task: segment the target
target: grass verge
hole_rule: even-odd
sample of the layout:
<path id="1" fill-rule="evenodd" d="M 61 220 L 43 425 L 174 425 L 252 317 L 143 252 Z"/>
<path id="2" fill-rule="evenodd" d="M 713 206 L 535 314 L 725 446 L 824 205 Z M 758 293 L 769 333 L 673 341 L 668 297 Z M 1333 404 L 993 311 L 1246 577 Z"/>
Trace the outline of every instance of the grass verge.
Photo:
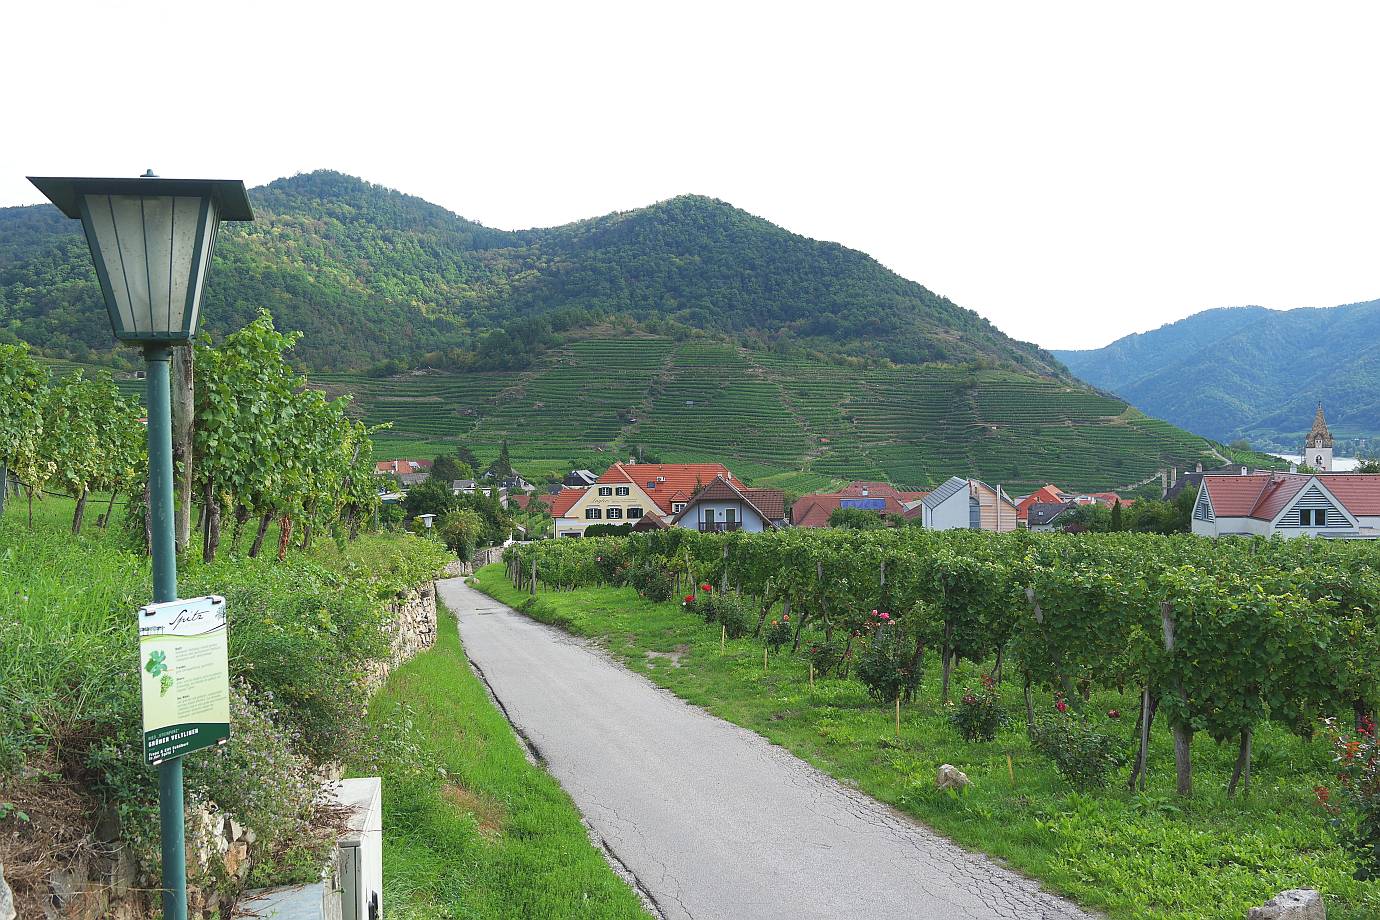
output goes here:
<path id="1" fill-rule="evenodd" d="M 505 717 L 495 707 L 464 655 L 453 615 L 440 608 L 437 644 L 396 671 L 369 703 L 368 730 L 381 739 L 376 761 L 351 765 L 356 776 L 376 772 L 383 777 L 385 901 L 389 917 L 560 920 L 648 917 L 635 894 L 620 880 L 590 840 L 573 803 L 550 774 L 529 762 Z"/>
<path id="2" fill-rule="evenodd" d="M 1158 722 L 1151 741 L 1151 787 L 1143 794 L 1126 791 L 1123 770 L 1108 789 L 1092 793 L 1073 792 L 1044 758 L 1033 752 L 1025 735 L 1020 688 L 1009 681 L 1001 689 L 1010 720 L 992 743 L 965 743 L 947 721 L 932 655 L 916 702 L 902 708 L 899 736 L 895 733 L 893 709 L 872 704 L 859 681 L 834 679 L 809 682 L 807 661 L 787 654 L 773 655 L 764 670 L 761 644 L 749 639 L 729 640 L 721 653 L 721 632 L 673 603 L 657 604 L 640 598 L 629 588 L 594 588 L 529 596 L 511 587 L 501 564 L 479 570 L 475 584 L 488 594 L 534 617 L 598 640 L 625 665 L 716 715 L 755 731 L 822 770 L 914 816 L 965 846 L 996 856 L 1088 907 L 1100 909 L 1116 920 L 1236 920 L 1284 888 L 1313 887 L 1325 893 L 1330 920 L 1372 920 L 1380 915 L 1380 883 L 1353 880 L 1354 862 L 1336 845 L 1326 814 L 1317 806 L 1312 789 L 1333 779 L 1326 744 L 1304 742 L 1268 724 L 1259 733 L 1251 790 L 1233 799 L 1223 793 L 1236 752 L 1200 736 L 1194 746 L 1195 796 L 1184 801 L 1173 794 L 1173 747 L 1167 729 Z M 963 796 L 934 790 L 935 767 L 944 762 L 958 765 L 975 783 Z M 1089 705 L 1134 714 L 1138 702 L 1129 696 L 1097 692 Z M 955 697 L 977 683 L 980 671 L 966 661 L 955 674 Z M 1135 727 L 1133 714 L 1122 721 L 1128 747 Z M 674 660 L 648 653 L 681 652 Z"/>

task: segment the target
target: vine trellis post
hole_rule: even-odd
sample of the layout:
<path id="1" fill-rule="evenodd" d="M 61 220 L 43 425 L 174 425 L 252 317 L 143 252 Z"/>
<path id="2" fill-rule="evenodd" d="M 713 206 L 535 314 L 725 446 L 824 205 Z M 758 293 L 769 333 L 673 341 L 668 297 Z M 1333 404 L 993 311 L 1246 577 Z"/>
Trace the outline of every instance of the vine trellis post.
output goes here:
<path id="1" fill-rule="evenodd" d="M 1176 792 L 1182 796 L 1192 795 L 1191 743 L 1192 731 L 1187 722 L 1188 699 L 1180 675 L 1174 674 L 1171 678 L 1171 688 L 1176 695 L 1183 710 L 1170 721 L 1174 742 L 1176 773 Z M 1175 635 L 1176 627 L 1172 603 L 1166 601 L 1161 604 L 1161 614 L 1164 648 L 1171 661 L 1171 674 L 1175 649 Z"/>

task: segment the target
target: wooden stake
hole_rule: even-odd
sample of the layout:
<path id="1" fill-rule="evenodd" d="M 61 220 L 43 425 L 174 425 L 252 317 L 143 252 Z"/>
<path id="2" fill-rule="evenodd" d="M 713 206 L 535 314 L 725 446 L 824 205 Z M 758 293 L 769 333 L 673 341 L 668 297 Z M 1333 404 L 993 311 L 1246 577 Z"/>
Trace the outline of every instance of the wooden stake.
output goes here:
<path id="1" fill-rule="evenodd" d="M 764 645 L 763 652 L 763 660 L 764 672 L 768 671 L 768 648 Z"/>
<path id="2" fill-rule="evenodd" d="M 898 692 L 895 701 L 895 735 L 899 740 L 900 732 L 900 693 Z"/>
<path id="3" fill-rule="evenodd" d="M 812 689 L 815 687 L 815 669 L 812 661 L 809 667 L 809 682 Z"/>
<path id="4" fill-rule="evenodd" d="M 1008 751 L 1006 758 L 1010 780 L 1012 785 L 1015 786 L 1014 768 L 1011 754 Z"/>
<path id="5" fill-rule="evenodd" d="M 726 644 L 726 626 L 721 626 L 721 655 L 725 654 Z"/>

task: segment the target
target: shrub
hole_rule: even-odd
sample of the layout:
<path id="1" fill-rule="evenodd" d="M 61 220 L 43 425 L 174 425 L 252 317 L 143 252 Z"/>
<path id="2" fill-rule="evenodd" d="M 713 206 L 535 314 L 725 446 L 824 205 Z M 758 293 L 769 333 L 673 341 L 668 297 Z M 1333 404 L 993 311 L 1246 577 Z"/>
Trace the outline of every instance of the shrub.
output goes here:
<path id="1" fill-rule="evenodd" d="M 1374 723 L 1368 716 L 1355 731 L 1342 730 L 1333 718 L 1324 721 L 1331 738 L 1341 799 L 1349 806 L 1349 821 L 1342 821 L 1342 809 L 1331 803 L 1330 790 L 1320 786 L 1316 791 L 1320 802 L 1337 817 L 1343 829 L 1342 835 L 1344 847 L 1353 854 L 1359 864 L 1354 876 L 1361 881 L 1380 879 L 1380 744 Z"/>
<path id="2" fill-rule="evenodd" d="M 808 646 L 807 651 L 810 660 L 819 674 L 824 675 L 842 663 L 845 647 L 837 642 L 819 641 Z"/>
<path id="3" fill-rule="evenodd" d="M 674 577 L 659 565 L 649 562 L 641 562 L 628 569 L 627 580 L 640 595 L 655 602 L 664 602 L 670 600 L 675 589 Z"/>
<path id="4" fill-rule="evenodd" d="M 1060 774 L 1077 790 L 1085 791 L 1106 787 L 1109 772 L 1127 763 L 1127 757 L 1123 741 L 1099 729 L 1088 719 L 1065 710 L 1037 720 L 1032 732 L 1031 739 L 1034 749 L 1051 760 Z"/>
<path id="5" fill-rule="evenodd" d="M 894 624 L 887 623 L 874 629 L 871 641 L 858 659 L 857 668 L 858 677 L 864 684 L 870 697 L 881 703 L 891 702 L 903 693 L 909 699 L 920 682 L 921 672 L 919 665 L 912 667 L 913 651 L 904 640 L 901 630 Z"/>
<path id="6" fill-rule="evenodd" d="M 771 620 L 765 633 L 765 643 L 774 650 L 778 650 L 792 640 L 792 626 L 789 614 L 784 614 L 779 618 Z"/>
<path id="7" fill-rule="evenodd" d="M 713 596 L 714 616 L 723 627 L 729 638 L 738 638 L 746 634 L 754 622 L 753 613 L 750 603 L 736 592 L 728 592 Z"/>
<path id="8" fill-rule="evenodd" d="M 988 675 L 983 675 L 981 686 L 967 691 L 956 705 L 951 708 L 948 718 L 963 739 L 970 742 L 994 740 L 999 729 L 1005 720 L 1005 713 L 1000 703 L 994 680 Z"/>

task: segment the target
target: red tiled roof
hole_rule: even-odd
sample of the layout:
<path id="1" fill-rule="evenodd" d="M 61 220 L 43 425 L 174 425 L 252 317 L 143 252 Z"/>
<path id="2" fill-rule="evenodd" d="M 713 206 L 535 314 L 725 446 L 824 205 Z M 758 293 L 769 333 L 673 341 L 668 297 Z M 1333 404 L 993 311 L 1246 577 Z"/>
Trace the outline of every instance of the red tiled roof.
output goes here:
<path id="1" fill-rule="evenodd" d="M 432 465 L 432 460 L 413 460 L 400 459 L 392 460 L 376 461 L 375 472 L 381 475 L 398 475 L 424 471 L 430 469 Z"/>
<path id="2" fill-rule="evenodd" d="M 785 520 L 785 494 L 783 490 L 767 488 L 742 488 L 741 492 L 768 520 L 776 521 Z"/>
<path id="3" fill-rule="evenodd" d="M 1322 474 L 1317 477 L 1324 487 L 1336 497 L 1355 516 L 1380 516 L 1380 475 L 1374 474 Z"/>
<path id="4" fill-rule="evenodd" d="M 564 517 L 579 499 L 584 496 L 588 489 L 583 487 L 577 488 L 567 487 L 549 498 L 550 512 L 553 518 Z"/>
<path id="5" fill-rule="evenodd" d="M 532 498 L 531 494 L 523 493 L 509 495 L 508 499 L 509 503 L 524 511 L 527 510 Z"/>
<path id="6" fill-rule="evenodd" d="M 660 509 L 663 514 L 672 514 L 673 502 L 688 502 L 697 489 L 717 478 L 732 479 L 732 473 L 720 463 L 686 464 L 629 464 L 615 463 L 599 477 L 598 483 L 605 485 L 631 482 L 644 491 Z"/>
<path id="7" fill-rule="evenodd" d="M 1208 491 L 1214 515 L 1218 517 L 1250 517 L 1275 474 L 1266 473 L 1246 475 L 1211 475 L 1203 477 L 1203 485 Z M 1301 481 L 1306 481 L 1308 477 L 1294 474 Z"/>
<path id="8" fill-rule="evenodd" d="M 1046 484 L 1028 495 L 1017 505 L 1017 520 L 1026 520 L 1030 506 L 1036 504 L 1054 504 L 1061 503 L 1060 490 L 1052 484 Z"/>

